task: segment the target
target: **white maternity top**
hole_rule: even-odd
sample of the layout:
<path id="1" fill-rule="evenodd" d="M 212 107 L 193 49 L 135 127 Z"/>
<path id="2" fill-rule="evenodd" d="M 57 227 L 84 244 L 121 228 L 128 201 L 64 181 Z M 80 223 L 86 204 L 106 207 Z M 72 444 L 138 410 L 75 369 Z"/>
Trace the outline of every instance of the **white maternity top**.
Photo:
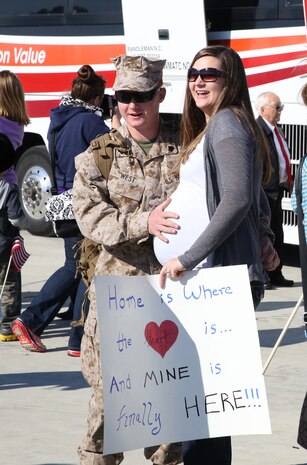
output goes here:
<path id="1" fill-rule="evenodd" d="M 154 240 L 154 251 L 158 260 L 162 265 L 168 260 L 179 256 L 189 249 L 195 241 L 206 228 L 209 222 L 209 218 L 206 199 L 206 180 L 204 166 L 203 151 L 204 137 L 190 155 L 186 163 L 182 164 L 180 168 L 180 183 L 176 190 L 171 197 L 172 201 L 166 210 L 176 213 L 181 217 L 175 221 L 180 225 L 180 229 L 175 235 L 162 233 L 170 240 L 167 244 L 155 237 Z M 198 268 L 210 267 L 212 263 L 211 256 L 209 256 L 195 267 Z"/>

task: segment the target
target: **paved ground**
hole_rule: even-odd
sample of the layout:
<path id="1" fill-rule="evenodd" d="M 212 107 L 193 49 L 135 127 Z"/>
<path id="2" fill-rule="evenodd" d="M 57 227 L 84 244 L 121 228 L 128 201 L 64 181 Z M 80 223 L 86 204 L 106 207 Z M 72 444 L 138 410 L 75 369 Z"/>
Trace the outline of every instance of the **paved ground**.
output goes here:
<path id="1" fill-rule="evenodd" d="M 78 465 L 76 449 L 84 431 L 90 392 L 80 372 L 80 359 L 69 358 L 66 353 L 69 330 L 68 323 L 56 319 L 45 332 L 43 339 L 49 350 L 44 354 L 30 353 L 23 350 L 18 342 L 0 343 L 0 465 Z M 233 465 L 307 465 L 307 451 L 299 447 L 296 442 L 297 427 L 301 405 L 307 386 L 307 347 L 302 324 L 302 307 L 300 307 L 267 370 L 265 376 L 273 433 L 269 435 L 238 437 L 233 438 Z M 285 277 L 294 279 L 296 283 L 294 288 L 268 291 L 256 314 L 263 360 L 264 365 L 301 294 L 300 271 L 298 267 L 297 248 L 289 247 Z M 27 250 L 32 254 L 23 269 L 23 309 L 41 287 L 50 274 L 63 262 L 62 241 L 56 238 L 42 238 L 24 234 Z M 143 458 L 142 451 L 127 452 L 123 465 L 144 465 L 149 463 Z"/>

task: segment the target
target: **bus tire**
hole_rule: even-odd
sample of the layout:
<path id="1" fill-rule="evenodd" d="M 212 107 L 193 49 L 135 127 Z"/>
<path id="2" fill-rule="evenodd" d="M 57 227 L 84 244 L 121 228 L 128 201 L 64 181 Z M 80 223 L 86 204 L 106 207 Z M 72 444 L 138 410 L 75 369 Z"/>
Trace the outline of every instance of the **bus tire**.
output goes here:
<path id="1" fill-rule="evenodd" d="M 17 174 L 21 205 L 28 221 L 28 230 L 32 235 L 49 236 L 54 235 L 52 224 L 45 221 L 45 204 L 47 200 L 51 195 L 51 180 L 52 173 L 50 159 L 48 152 L 45 146 L 36 146 L 25 151 L 19 159 L 15 169 Z"/>

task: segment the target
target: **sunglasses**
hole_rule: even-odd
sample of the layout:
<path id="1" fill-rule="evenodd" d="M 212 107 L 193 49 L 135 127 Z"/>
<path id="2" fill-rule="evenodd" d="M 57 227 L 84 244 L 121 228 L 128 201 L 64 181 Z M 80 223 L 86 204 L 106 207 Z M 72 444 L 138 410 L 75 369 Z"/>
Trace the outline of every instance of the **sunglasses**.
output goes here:
<path id="1" fill-rule="evenodd" d="M 198 70 L 194 68 L 190 68 L 189 67 L 187 76 L 189 82 L 195 82 L 200 75 L 200 77 L 204 83 L 205 82 L 215 82 L 220 77 L 224 77 L 227 75 L 224 72 L 214 68 L 204 68 L 200 70 Z"/>
<path id="2" fill-rule="evenodd" d="M 154 97 L 160 90 L 160 88 L 155 88 L 151 90 L 146 92 L 141 92 L 119 91 L 115 91 L 115 95 L 117 100 L 121 103 L 128 104 L 133 100 L 137 103 L 143 103 L 151 101 Z"/>

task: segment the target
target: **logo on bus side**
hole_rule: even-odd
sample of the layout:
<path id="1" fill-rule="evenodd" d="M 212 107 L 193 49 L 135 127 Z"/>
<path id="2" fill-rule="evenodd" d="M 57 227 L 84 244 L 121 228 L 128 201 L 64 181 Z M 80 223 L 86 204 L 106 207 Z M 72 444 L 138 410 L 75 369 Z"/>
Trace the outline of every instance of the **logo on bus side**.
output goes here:
<path id="1" fill-rule="evenodd" d="M 18 65 L 31 64 L 43 64 L 46 59 L 46 50 L 34 50 L 31 46 L 27 48 L 21 47 L 13 47 L 13 53 L 11 53 L 11 50 L 0 50 L 0 64 L 14 64 Z"/>

